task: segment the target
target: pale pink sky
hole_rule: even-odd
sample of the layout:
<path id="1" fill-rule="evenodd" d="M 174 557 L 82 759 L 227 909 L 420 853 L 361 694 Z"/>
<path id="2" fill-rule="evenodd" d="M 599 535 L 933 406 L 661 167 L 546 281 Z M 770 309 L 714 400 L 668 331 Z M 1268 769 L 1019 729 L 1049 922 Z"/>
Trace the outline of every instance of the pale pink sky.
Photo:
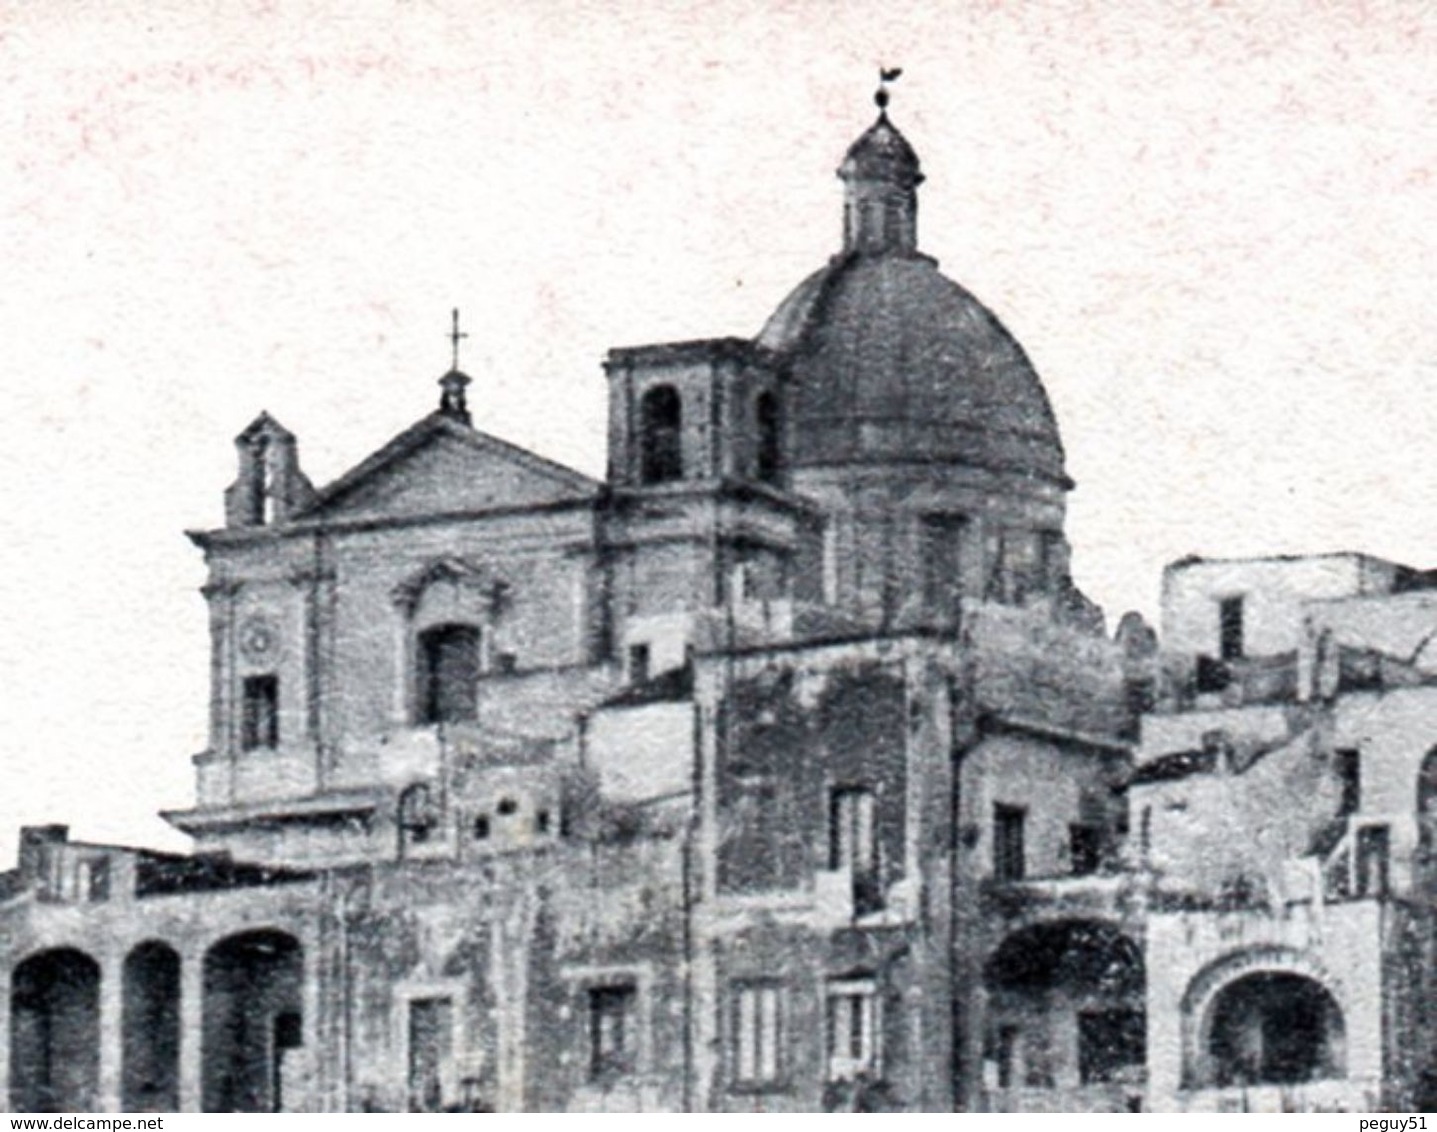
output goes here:
<path id="1" fill-rule="evenodd" d="M 1436 224 L 1437 8 L 1425 3 L 691 3 L 512 2 L 0 3 L 0 116 L 4 117 L 1 478 L 7 522 L 0 587 L 4 754 L 0 761 L 0 862 L 10 859 L 18 823 L 68 819 L 79 836 L 179 845 L 151 813 L 190 800 L 192 753 L 203 747 L 207 668 L 201 561 L 179 530 L 218 523 L 236 433 L 262 408 L 298 433 L 305 467 L 328 481 L 434 405 L 450 306 L 464 308 L 478 426 L 594 473 L 603 467 L 601 354 L 611 345 L 755 332 L 787 291 L 837 247 L 840 156 L 871 119 L 875 65 L 903 64 L 892 115 L 924 159 L 920 243 L 1003 319 L 1032 355 L 1054 401 L 1076 481 L 1069 527 L 1079 582 L 1115 616 L 1133 606 L 1154 614 L 1160 566 L 1189 551 L 1220 555 L 1358 548 L 1423 565 L 1437 564 L 1437 475 L 1428 452 L 1437 408 L 1437 324 L 1431 314 Z"/>

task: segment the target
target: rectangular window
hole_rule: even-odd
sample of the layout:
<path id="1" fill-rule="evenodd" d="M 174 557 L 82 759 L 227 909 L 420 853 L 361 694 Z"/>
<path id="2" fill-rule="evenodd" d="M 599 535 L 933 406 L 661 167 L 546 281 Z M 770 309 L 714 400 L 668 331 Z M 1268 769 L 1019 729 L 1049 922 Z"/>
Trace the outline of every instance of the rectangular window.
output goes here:
<path id="1" fill-rule="evenodd" d="M 1242 658 L 1244 654 L 1244 598 L 1240 596 L 1232 596 L 1221 600 L 1219 607 L 1220 658 L 1225 661 Z"/>
<path id="2" fill-rule="evenodd" d="M 1021 880 L 1025 874 L 1024 828 L 1026 813 L 1024 808 L 999 803 L 994 805 L 993 848 L 993 871 L 996 879 L 1006 881 Z"/>
<path id="3" fill-rule="evenodd" d="M 875 799 L 872 792 L 863 788 L 843 787 L 833 791 L 830 797 L 829 825 L 830 869 L 847 871 L 852 882 L 855 914 L 866 915 L 882 907 L 881 879 L 879 873 L 875 818 Z"/>
<path id="4" fill-rule="evenodd" d="M 1102 832 L 1101 827 L 1092 824 L 1074 823 L 1069 826 L 1069 841 L 1071 870 L 1073 875 L 1078 876 L 1090 875 L 1097 872 L 1101 861 Z"/>
<path id="5" fill-rule="evenodd" d="M 274 674 L 244 677 L 242 688 L 241 745 L 243 750 L 277 747 L 279 734 L 278 704 L 279 692 L 278 679 Z"/>
<path id="6" fill-rule="evenodd" d="M 1340 792 L 1337 816 L 1344 817 L 1357 813 L 1360 808 L 1360 752 L 1354 748 L 1334 751 L 1334 768 L 1338 781 Z"/>
<path id="7" fill-rule="evenodd" d="M 478 702 L 478 684 L 482 663 L 482 639 L 479 629 L 471 625 L 454 623 L 434 626 L 421 633 L 418 639 L 421 668 L 419 675 L 419 722 L 424 724 L 470 722 L 477 718 Z"/>
<path id="8" fill-rule="evenodd" d="M 874 796 L 868 789 L 846 787 L 833 790 L 830 800 L 830 868 L 836 870 L 866 871 L 872 868 L 876 857 L 874 841 Z"/>
<path id="9" fill-rule="evenodd" d="M 636 1023 L 637 990 L 633 983 L 591 987 L 588 992 L 589 1077 L 594 1080 L 608 1079 L 632 1073 L 635 1069 L 637 1044 Z"/>
<path id="10" fill-rule="evenodd" d="M 448 998 L 426 998 L 410 1001 L 408 1011 L 408 1076 L 409 1108 L 410 1112 L 439 1112 L 443 1105 L 443 1078 L 452 1054 L 452 1001 Z"/>
<path id="11" fill-rule="evenodd" d="M 650 649 L 647 643 L 629 645 L 627 654 L 628 682 L 632 685 L 644 683 L 650 678 Z"/>
<path id="12" fill-rule="evenodd" d="M 1389 880 L 1390 840 L 1389 827 L 1384 825 L 1364 827 L 1358 830 L 1356 868 L 1356 895 L 1360 897 L 1379 896 L 1387 894 Z"/>
<path id="13" fill-rule="evenodd" d="M 953 514 L 931 514 L 923 517 L 923 588 L 925 605 L 932 612 L 956 616 L 963 590 L 962 563 L 967 520 L 965 516 Z"/>
<path id="14" fill-rule="evenodd" d="M 741 985 L 735 989 L 733 1001 L 733 1039 L 731 1043 L 733 1080 L 736 1085 L 751 1087 L 771 1086 L 779 1082 L 782 1069 L 781 1047 L 783 1020 L 783 1003 L 782 988 L 773 984 Z"/>
<path id="15" fill-rule="evenodd" d="M 846 1080 L 863 1073 L 877 1073 L 880 1068 L 880 1034 L 879 1001 L 874 984 L 864 979 L 830 983 L 827 996 L 827 1043 L 829 1080 Z"/>
<path id="16" fill-rule="evenodd" d="M 82 858 L 76 865 L 76 898 L 81 901 L 92 902 L 102 902 L 108 900 L 110 895 L 110 876 L 109 859 L 105 857 Z"/>

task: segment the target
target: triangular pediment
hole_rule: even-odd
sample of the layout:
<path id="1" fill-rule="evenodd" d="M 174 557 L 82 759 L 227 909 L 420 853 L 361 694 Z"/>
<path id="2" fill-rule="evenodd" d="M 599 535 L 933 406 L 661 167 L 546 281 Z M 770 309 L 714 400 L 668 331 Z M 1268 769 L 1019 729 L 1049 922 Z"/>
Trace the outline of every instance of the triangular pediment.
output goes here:
<path id="1" fill-rule="evenodd" d="M 476 513 L 591 499 L 600 484 L 578 472 L 436 413 L 418 423 L 321 491 L 315 503 L 299 518 L 303 520 L 351 518 L 408 518 L 434 514 Z"/>

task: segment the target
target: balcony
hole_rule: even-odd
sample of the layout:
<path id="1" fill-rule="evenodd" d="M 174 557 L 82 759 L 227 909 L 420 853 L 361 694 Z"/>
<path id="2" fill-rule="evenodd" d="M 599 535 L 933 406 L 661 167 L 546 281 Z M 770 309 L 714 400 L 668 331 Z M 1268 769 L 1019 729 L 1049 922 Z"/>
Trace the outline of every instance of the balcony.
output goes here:
<path id="1" fill-rule="evenodd" d="M 1355 1081 L 1334 1079 L 1305 1082 L 1300 1084 L 1239 1086 L 1186 1091 L 1178 1094 L 1179 1111 L 1191 1113 L 1353 1113 L 1380 1111 L 1381 1091 L 1377 1085 Z"/>
<path id="2" fill-rule="evenodd" d="M 1292 651 L 1268 656 L 1237 657 L 1224 660 L 1208 656 L 1198 656 L 1187 671 L 1170 672 L 1170 697 L 1177 702 L 1164 702 L 1164 709 L 1182 711 L 1198 708 L 1232 708 L 1257 704 L 1292 703 L 1299 699 L 1300 673 L 1298 653 Z"/>
<path id="3" fill-rule="evenodd" d="M 1115 1083 L 1108 1083 L 1046 1088 L 1031 1087 L 995 1088 L 986 1091 L 986 1111 L 996 1113 L 1117 1113 L 1145 1111 L 1145 1096 L 1142 1084 Z"/>

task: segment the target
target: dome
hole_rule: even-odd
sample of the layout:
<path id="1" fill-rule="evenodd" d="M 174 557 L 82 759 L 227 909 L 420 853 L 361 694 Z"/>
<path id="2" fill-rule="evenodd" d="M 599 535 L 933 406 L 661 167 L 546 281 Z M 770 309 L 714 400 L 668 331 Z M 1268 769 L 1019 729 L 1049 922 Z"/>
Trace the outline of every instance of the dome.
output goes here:
<path id="1" fill-rule="evenodd" d="M 1039 378 L 1020 345 L 976 298 L 940 273 L 931 257 L 891 250 L 874 255 L 851 249 L 805 280 L 777 309 L 758 337 L 758 344 L 777 353 L 793 378 L 790 463 L 795 469 L 849 463 L 906 463 L 944 461 L 1069 485 L 1057 423 Z"/>

